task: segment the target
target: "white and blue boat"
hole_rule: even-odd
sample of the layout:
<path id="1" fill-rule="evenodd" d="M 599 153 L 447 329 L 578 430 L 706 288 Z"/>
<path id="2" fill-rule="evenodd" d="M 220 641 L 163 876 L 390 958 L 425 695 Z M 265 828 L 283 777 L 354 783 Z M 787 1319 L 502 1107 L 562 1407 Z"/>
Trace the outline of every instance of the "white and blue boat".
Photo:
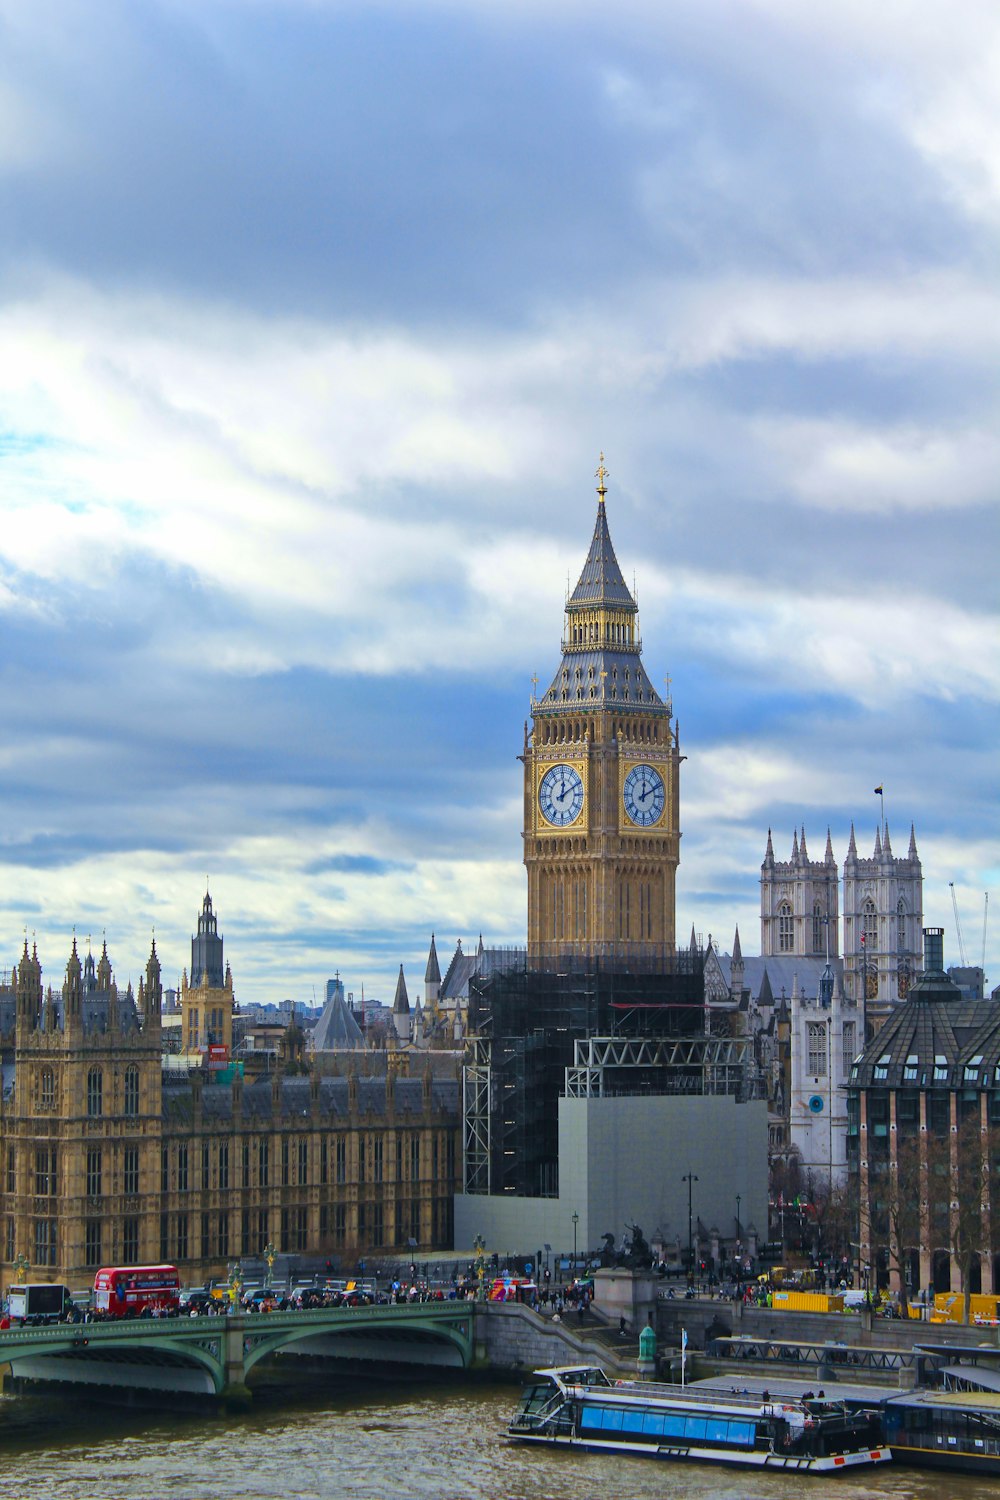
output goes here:
<path id="1" fill-rule="evenodd" d="M 765 1469 L 829 1474 L 892 1460 L 890 1449 L 882 1443 L 880 1413 L 848 1410 L 843 1404 L 818 1400 L 781 1401 L 734 1391 L 728 1393 L 645 1381 L 611 1381 L 600 1368 L 580 1366 L 537 1370 L 508 1428 L 508 1436 L 517 1442 L 540 1443 L 573 1449 L 675 1460 L 683 1459 Z"/>

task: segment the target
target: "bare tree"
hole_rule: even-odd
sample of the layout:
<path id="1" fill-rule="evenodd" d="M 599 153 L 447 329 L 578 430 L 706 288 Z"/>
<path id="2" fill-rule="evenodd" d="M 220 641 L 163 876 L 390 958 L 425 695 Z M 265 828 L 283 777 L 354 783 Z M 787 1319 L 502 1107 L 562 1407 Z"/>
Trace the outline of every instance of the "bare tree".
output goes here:
<path id="1" fill-rule="evenodd" d="M 991 1140 L 992 1132 L 982 1132 L 978 1110 L 969 1114 L 959 1125 L 955 1138 L 951 1177 L 951 1247 L 953 1259 L 958 1270 L 963 1301 L 963 1319 L 967 1325 L 970 1321 L 972 1270 L 982 1257 L 991 1254 L 990 1224 L 984 1209 L 989 1197 L 990 1163 L 996 1145 Z"/>
<path id="2" fill-rule="evenodd" d="M 922 1175 L 919 1136 L 900 1134 L 897 1139 L 897 1148 L 894 1162 L 885 1166 L 880 1174 L 880 1183 L 888 1268 L 898 1284 L 901 1315 L 906 1318 L 908 1303 L 907 1273 L 910 1254 L 918 1250 L 921 1242 L 921 1225 Z"/>
<path id="3" fill-rule="evenodd" d="M 851 1244 L 855 1234 L 857 1211 L 857 1187 L 846 1178 L 824 1178 L 816 1180 L 813 1201 L 816 1216 L 818 1239 L 818 1250 L 832 1271 L 836 1263 L 845 1267 L 851 1258 Z"/>

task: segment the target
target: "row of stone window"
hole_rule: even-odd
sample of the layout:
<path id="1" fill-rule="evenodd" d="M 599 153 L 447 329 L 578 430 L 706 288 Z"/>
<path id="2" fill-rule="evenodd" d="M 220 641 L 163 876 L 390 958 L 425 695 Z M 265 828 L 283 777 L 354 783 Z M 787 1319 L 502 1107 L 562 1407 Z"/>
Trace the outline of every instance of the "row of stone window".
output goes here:
<path id="1" fill-rule="evenodd" d="M 309 1140 L 282 1137 L 280 1148 L 280 1185 L 310 1185 Z M 230 1142 L 219 1141 L 215 1153 L 215 1178 L 212 1182 L 212 1143 L 201 1144 L 198 1189 L 230 1189 Z M 170 1191 L 170 1154 L 174 1152 L 175 1190 L 185 1192 L 195 1186 L 189 1145 L 182 1143 L 161 1148 L 161 1192 Z M 347 1136 L 334 1137 L 332 1153 L 327 1138 L 320 1141 L 319 1180 L 323 1186 L 332 1180 L 339 1186 L 348 1182 Z M 258 1139 L 256 1154 L 247 1140 L 241 1144 L 241 1185 L 245 1188 L 252 1186 L 252 1166 L 256 1165 L 257 1187 L 269 1186 L 271 1154 L 269 1137 Z M 32 1190 L 35 1197 L 55 1197 L 58 1193 L 58 1167 L 56 1147 L 42 1147 L 35 1150 Z M 358 1182 L 380 1184 L 384 1179 L 384 1140 L 381 1136 L 359 1137 Z M 421 1180 L 420 1134 L 412 1133 L 407 1144 L 402 1134 L 396 1137 L 396 1182 Z M 106 1189 L 104 1147 L 92 1146 L 87 1148 L 85 1183 L 88 1198 L 102 1197 Z M 121 1191 L 128 1197 L 140 1193 L 140 1157 L 138 1144 L 123 1147 Z M 15 1147 L 8 1145 L 6 1161 L 6 1190 L 11 1196 L 17 1192 Z M 448 1177 L 454 1176 L 455 1159 L 454 1137 L 449 1134 L 445 1139 L 444 1166 Z M 437 1179 L 441 1163 L 440 1140 L 435 1134 L 431 1142 L 431 1178 Z"/>
<path id="2" fill-rule="evenodd" d="M 94 1067 L 87 1072 L 86 1108 L 88 1116 L 92 1118 L 102 1117 L 105 1112 L 105 1091 L 104 1068 Z M 35 1094 L 35 1106 L 42 1112 L 56 1109 L 55 1074 L 53 1068 L 45 1066 L 40 1069 L 34 1078 Z M 130 1119 L 139 1115 L 139 1068 L 131 1065 L 125 1068 L 122 1113 Z"/>
<path id="3" fill-rule="evenodd" d="M 160 1215 L 160 1259 L 165 1262 L 195 1259 L 192 1226 L 200 1227 L 200 1259 L 228 1259 L 234 1247 L 230 1212 L 204 1212 L 197 1217 L 184 1212 Z M 272 1212 L 267 1209 L 243 1209 L 240 1214 L 239 1254 L 244 1257 L 261 1256 L 272 1235 Z M 279 1244 L 285 1253 L 302 1253 L 309 1249 L 309 1211 L 304 1205 L 281 1208 Z M 32 1220 L 31 1263 L 35 1269 L 54 1267 L 58 1263 L 57 1220 L 51 1217 Z M 319 1212 L 319 1237 L 321 1244 L 342 1250 L 348 1243 L 348 1209 L 346 1204 L 321 1205 Z M 357 1243 L 381 1247 L 385 1242 L 386 1206 L 378 1201 L 357 1205 Z M 422 1203 L 416 1199 L 395 1204 L 395 1240 L 422 1243 Z M 87 1268 L 100 1268 L 110 1250 L 105 1241 L 106 1219 L 89 1217 L 84 1224 L 84 1257 Z M 140 1219 L 132 1214 L 121 1219 L 120 1251 L 114 1253 L 123 1265 L 138 1264 L 140 1251 Z M 450 1197 L 433 1200 L 433 1243 L 448 1243 L 452 1234 L 452 1207 Z M 6 1218 L 5 1259 L 13 1263 L 17 1254 L 15 1218 Z"/>
<path id="4" fill-rule="evenodd" d="M 183 1142 L 161 1148 L 161 1192 L 216 1188 L 227 1190 L 230 1186 L 230 1142 L 217 1142 L 214 1178 L 212 1182 L 212 1143 L 202 1142 L 200 1153 L 200 1174 L 196 1183 L 190 1146 Z M 270 1186 L 272 1171 L 272 1138 L 262 1136 L 254 1142 L 244 1139 L 239 1148 L 239 1178 L 241 1188 Z M 281 1137 L 279 1152 L 280 1184 L 307 1186 L 312 1182 L 309 1139 Z M 385 1136 L 379 1134 L 369 1135 L 358 1135 L 357 1182 L 378 1184 L 391 1179 L 386 1170 Z M 331 1140 L 323 1137 L 319 1143 L 319 1185 L 348 1183 L 348 1136 L 339 1134 Z M 416 1132 L 395 1135 L 395 1182 L 422 1180 L 420 1133 Z M 455 1136 L 450 1132 L 445 1136 L 443 1154 L 439 1134 L 431 1135 L 430 1177 L 436 1181 L 443 1165 L 447 1177 L 455 1175 Z"/>
<path id="5" fill-rule="evenodd" d="M 867 952 L 878 952 L 878 915 L 875 903 L 868 898 L 863 905 L 861 913 L 862 939 L 861 945 Z M 778 908 L 778 952 L 794 952 L 794 915 L 792 905 L 789 901 L 782 901 Z M 813 904 L 812 919 L 812 950 L 817 953 L 825 951 L 825 927 L 827 915 L 819 901 Z M 904 950 L 906 946 L 906 908 L 904 900 L 900 898 L 897 904 L 897 950 Z"/>

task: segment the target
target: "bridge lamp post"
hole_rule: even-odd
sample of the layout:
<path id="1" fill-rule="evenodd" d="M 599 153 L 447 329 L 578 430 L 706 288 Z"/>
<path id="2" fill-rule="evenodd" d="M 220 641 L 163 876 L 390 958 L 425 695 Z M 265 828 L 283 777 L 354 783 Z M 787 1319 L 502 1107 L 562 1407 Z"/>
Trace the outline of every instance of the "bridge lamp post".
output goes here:
<path id="1" fill-rule="evenodd" d="M 12 1264 L 16 1274 L 17 1283 L 23 1284 L 25 1280 L 26 1274 L 30 1267 L 30 1261 L 23 1253 L 19 1253 Z"/>
<path id="2" fill-rule="evenodd" d="M 578 1212 L 574 1211 L 572 1216 L 573 1232 L 573 1251 L 574 1269 L 577 1257 L 577 1237 L 579 1218 Z"/>
<path id="3" fill-rule="evenodd" d="M 273 1243 L 269 1240 L 265 1246 L 263 1252 L 263 1256 L 267 1265 L 267 1271 L 265 1277 L 265 1290 L 272 1290 L 273 1265 L 276 1258 L 276 1251 Z"/>
<path id="4" fill-rule="evenodd" d="M 690 1172 L 683 1175 L 681 1180 L 686 1182 L 688 1186 L 688 1267 L 689 1284 L 693 1284 L 694 1278 L 693 1231 L 693 1205 L 692 1201 L 693 1183 L 699 1181 L 698 1176 Z"/>

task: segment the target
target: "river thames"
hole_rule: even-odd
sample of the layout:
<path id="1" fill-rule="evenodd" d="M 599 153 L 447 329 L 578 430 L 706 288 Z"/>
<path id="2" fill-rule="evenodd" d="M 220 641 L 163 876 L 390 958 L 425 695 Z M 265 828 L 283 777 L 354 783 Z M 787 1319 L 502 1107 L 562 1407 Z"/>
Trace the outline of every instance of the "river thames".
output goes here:
<path id="1" fill-rule="evenodd" d="M 519 1394 L 516 1386 L 478 1383 L 425 1385 L 363 1382 L 317 1399 L 264 1396 L 253 1411 L 241 1417 L 118 1411 L 109 1405 L 84 1406 L 72 1399 L 0 1397 L 0 1494 L 20 1500 L 310 1500 L 638 1500 L 669 1495 L 672 1500 L 755 1500 L 755 1496 L 800 1500 L 803 1490 L 820 1500 L 835 1494 L 845 1500 L 889 1496 L 928 1500 L 997 1500 L 996 1484 L 966 1476 L 944 1476 L 891 1465 L 832 1479 L 806 1479 L 626 1458 L 568 1454 L 507 1444 L 501 1435 Z"/>

